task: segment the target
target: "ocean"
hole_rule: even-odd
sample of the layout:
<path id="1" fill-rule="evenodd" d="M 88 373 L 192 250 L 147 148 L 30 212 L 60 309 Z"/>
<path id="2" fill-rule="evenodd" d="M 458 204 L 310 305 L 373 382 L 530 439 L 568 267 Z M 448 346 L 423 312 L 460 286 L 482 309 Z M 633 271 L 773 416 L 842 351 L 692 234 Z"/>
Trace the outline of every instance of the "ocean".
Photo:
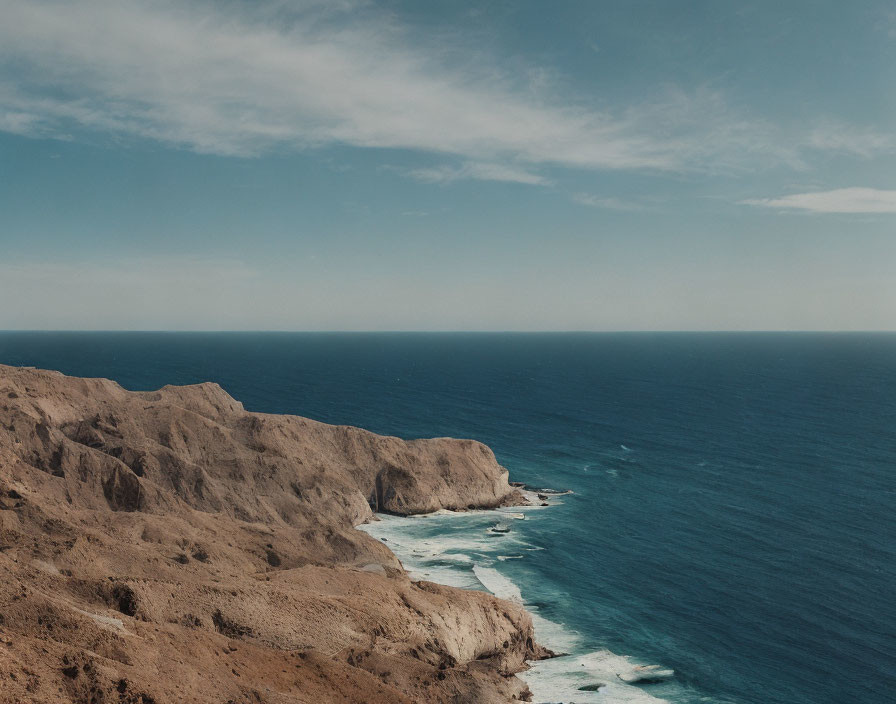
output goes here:
<path id="1" fill-rule="evenodd" d="M 386 519 L 366 528 L 395 550 L 411 570 L 430 579 L 481 589 L 524 602 L 534 611 L 539 640 L 567 656 L 542 662 L 525 676 L 540 702 L 648 702 L 750 704 L 884 703 L 896 701 L 896 334 L 665 333 L 581 334 L 0 333 L 0 363 L 51 368 L 73 375 L 111 377 L 130 390 L 213 380 L 252 410 L 296 414 L 405 437 L 450 436 L 475 438 L 489 444 L 515 480 L 537 488 L 568 489 L 572 494 L 551 497 L 547 508 Z M 658 666 L 675 674 L 657 683 L 628 684 L 619 679 L 639 664 Z"/>

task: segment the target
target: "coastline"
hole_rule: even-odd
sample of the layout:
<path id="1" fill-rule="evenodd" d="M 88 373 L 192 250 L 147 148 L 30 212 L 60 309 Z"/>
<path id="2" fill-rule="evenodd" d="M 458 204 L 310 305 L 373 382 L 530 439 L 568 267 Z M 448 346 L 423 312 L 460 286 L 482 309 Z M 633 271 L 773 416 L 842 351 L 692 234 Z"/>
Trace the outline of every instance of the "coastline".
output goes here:
<path id="1" fill-rule="evenodd" d="M 346 426 L 332 426 L 298 417 L 250 413 L 215 383 L 131 393 L 110 380 L 68 377 L 57 372 L 0 365 L 0 544 L 1 632 L 14 636 L 15 651 L 0 650 L 1 695 L 25 702 L 77 701 L 125 688 L 135 702 L 218 701 L 227 691 L 277 704 L 292 691 L 337 702 L 356 701 L 360 690 L 369 704 L 460 700 L 488 704 L 514 700 L 567 703 L 660 701 L 631 685 L 641 666 L 607 651 L 583 651 L 577 632 L 544 618 L 500 565 L 538 554 L 542 548 L 520 539 L 518 528 L 571 493 L 509 484 L 509 473 L 480 442 L 447 438 L 405 441 Z M 278 681 L 266 669 L 287 664 L 305 673 L 298 680 Z M 242 652 L 239 669 L 219 660 L 222 653 Z M 180 648 L 197 654 L 195 660 L 169 659 Z M 439 528 L 421 542 L 413 528 Z M 156 662 L 151 671 L 135 663 Z M 158 668 L 172 676 L 159 681 Z"/>
<path id="2" fill-rule="evenodd" d="M 509 560 L 549 559 L 538 546 L 527 542 L 521 531 L 534 512 L 543 512 L 547 521 L 551 511 L 563 504 L 559 498 L 572 492 L 544 490 L 527 490 L 517 483 L 516 488 L 524 489 L 529 505 L 456 512 L 446 511 L 405 517 L 387 516 L 356 527 L 384 543 L 399 559 L 412 580 L 436 582 L 464 589 L 483 591 L 524 607 L 532 617 L 537 642 L 552 653 L 549 657 L 528 661 L 526 669 L 517 674 L 530 689 L 533 704 L 560 702 L 567 704 L 595 704 L 615 702 L 630 702 L 640 704 L 659 704 L 666 701 L 635 685 L 637 680 L 650 674 L 666 679 L 672 676 L 672 672 L 658 666 L 641 664 L 628 657 L 603 649 L 589 650 L 575 630 L 544 617 L 538 605 L 526 601 L 525 588 L 500 571 L 502 564 Z M 509 531 L 495 532 L 492 528 L 508 524 Z"/>
<path id="3" fill-rule="evenodd" d="M 215 383 L 131 393 L 110 380 L 69 377 L 57 372 L 0 365 L 0 636 L 0 700 L 39 702 L 106 700 L 149 703 L 242 701 L 277 704 L 298 700 L 384 704 L 463 700 L 488 704 L 527 699 L 526 684 L 514 675 L 546 653 L 535 641 L 531 615 L 519 604 L 486 594 L 411 580 L 392 550 L 353 527 L 373 516 L 374 507 L 402 516 L 519 503 L 521 499 L 489 448 L 475 441 L 444 438 L 409 441 L 293 416 L 250 413 Z"/>
<path id="4" fill-rule="evenodd" d="M 440 338 L 427 344 L 369 336 L 331 338 L 221 335 L 201 341 L 194 335 L 45 334 L 2 337 L 5 360 L 87 376 L 110 375 L 128 389 L 159 389 L 164 383 L 216 378 L 250 409 L 300 413 L 332 423 L 352 422 L 384 434 L 477 437 L 488 442 L 516 481 L 576 490 L 558 508 L 538 514 L 541 520 L 517 524 L 529 541 L 546 548 L 497 565 L 548 618 L 578 629 L 590 649 L 605 648 L 675 668 L 678 676 L 667 684 L 644 686 L 648 693 L 682 704 L 766 702 L 816 704 L 834 691 L 847 691 L 863 701 L 886 702 L 885 659 L 878 648 L 859 661 L 837 661 L 832 643 L 854 650 L 881 643 L 878 625 L 893 623 L 894 609 L 882 598 L 890 564 L 876 547 L 888 546 L 885 517 L 892 514 L 892 498 L 879 491 L 895 458 L 882 444 L 893 400 L 879 394 L 856 403 L 833 391 L 847 381 L 862 388 L 893 379 L 893 341 L 860 336 L 831 339 L 807 336 L 686 336 L 665 340 L 555 337 L 543 340 Z M 63 589 L 86 576 L 78 569 L 78 550 L 99 566 L 109 552 L 92 540 L 95 530 L 86 524 L 54 544 L 38 534 L 34 559 L 74 573 L 66 579 L 41 571 L 23 576 L 23 583 Z M 504 382 L 468 390 L 481 400 L 471 407 L 466 394 L 448 394 L 455 380 L 438 371 L 463 356 L 471 379 L 520 380 L 543 357 L 546 346 L 569 348 L 576 364 L 543 368 L 536 387 L 521 387 L 518 402 L 511 403 Z M 135 526 L 122 552 L 160 560 L 153 579 L 181 577 L 167 568 L 174 557 L 191 561 L 173 568 L 188 575 L 199 567 L 190 545 L 160 543 L 153 549 Z M 20 522 L 19 555 L 32 556 L 29 529 L 44 501 L 0 497 L 0 523 Z M 299 578 L 308 568 L 275 571 L 265 560 L 266 542 L 281 550 L 277 540 L 253 538 L 243 564 L 264 579 Z M 81 610 L 122 620 L 129 633 L 148 622 L 132 621 L 105 602 L 86 603 L 74 601 Z M 142 591 L 144 567 L 109 563 L 109 574 Z M 147 539 L 161 516 L 94 512 L 103 521 L 145 523 Z M 226 594 L 227 576 L 211 574 L 230 558 L 205 546 L 210 560 L 204 568 Z M 755 373 L 781 362 L 780 374 L 766 386 L 749 383 Z M 828 374 L 845 357 L 869 360 L 869 366 Z M 786 412 L 761 412 L 781 393 L 793 399 Z M 690 350 L 701 360 L 717 354 L 719 364 L 706 370 L 694 365 Z M 782 524 L 782 510 L 791 506 L 809 511 Z M 800 628 L 800 648 L 788 648 L 792 622 Z M 211 613 L 184 608 L 212 630 Z M 601 379 L 608 385 L 581 389 L 581 377 Z M 221 604 L 223 614 L 239 624 L 235 604 Z M 24 643 L 8 621 L 4 639 Z M 817 465 L 802 462 L 807 448 L 818 452 Z M 180 537 L 200 544 L 211 535 L 186 533 Z M 847 546 L 859 548 L 869 559 L 857 563 Z M 396 369 L 419 371 L 396 384 Z M 677 403 L 687 403 L 695 415 L 674 413 Z M 83 615 L 72 611 L 72 624 L 91 626 Z M 32 476 L 64 485 L 51 471 Z M 795 444 L 778 440 L 799 437 L 800 428 L 812 433 Z M 71 522 L 63 505 L 51 519 Z M 831 581 L 811 579 L 830 568 Z M 179 526 L 174 515 L 160 529 Z M 6 661 L 0 636 L 0 673 Z M 819 619 L 819 607 L 835 609 Z M 0 392 L 0 407 L 12 404 Z M 780 560 L 788 552 L 799 560 Z"/>

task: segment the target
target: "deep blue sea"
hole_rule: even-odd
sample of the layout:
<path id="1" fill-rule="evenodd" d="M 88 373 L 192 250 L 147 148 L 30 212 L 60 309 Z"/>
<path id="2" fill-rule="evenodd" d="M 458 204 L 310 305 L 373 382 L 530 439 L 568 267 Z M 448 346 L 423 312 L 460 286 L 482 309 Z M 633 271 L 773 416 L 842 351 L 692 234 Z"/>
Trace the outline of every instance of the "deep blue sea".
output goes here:
<path id="1" fill-rule="evenodd" d="M 254 411 L 298 414 L 406 437 L 469 436 L 490 444 L 515 481 L 575 491 L 548 508 L 505 514 L 510 533 L 492 533 L 496 513 L 387 520 L 371 529 L 393 536 L 393 546 L 417 571 L 522 599 L 536 611 L 540 638 L 570 653 L 532 676 L 541 701 L 650 701 L 773 704 L 879 703 L 896 701 L 896 334 L 336 334 L 0 333 L 0 363 L 54 368 L 72 375 L 112 377 L 130 390 L 214 380 Z M 666 683 L 633 686 L 610 680 L 631 663 L 656 664 L 676 671 Z M 581 683 L 608 683 L 597 692 L 578 692 Z"/>

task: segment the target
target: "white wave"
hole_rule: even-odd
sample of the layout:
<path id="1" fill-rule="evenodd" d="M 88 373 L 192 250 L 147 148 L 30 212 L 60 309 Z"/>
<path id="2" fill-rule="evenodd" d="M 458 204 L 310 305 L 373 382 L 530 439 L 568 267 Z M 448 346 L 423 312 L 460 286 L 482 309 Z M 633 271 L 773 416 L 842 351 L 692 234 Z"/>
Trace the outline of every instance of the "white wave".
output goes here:
<path id="1" fill-rule="evenodd" d="M 562 504 L 556 497 L 566 495 L 563 493 L 549 493 L 547 494 L 540 492 L 525 490 L 520 490 L 526 500 L 530 502 L 530 505 L 514 507 L 515 510 L 529 511 L 538 510 Z M 546 497 L 543 500 L 539 495 Z"/>
<path id="2" fill-rule="evenodd" d="M 576 656 L 568 655 L 532 663 L 531 669 L 519 674 L 532 690 L 534 703 L 563 702 L 582 704 L 590 702 L 630 702 L 634 704 L 658 703 L 662 701 L 629 684 L 643 678 L 645 673 L 651 673 L 655 676 L 671 676 L 672 672 L 656 666 L 640 666 L 624 656 L 616 655 L 606 649 Z M 533 605 L 526 605 L 532 617 L 537 642 L 555 652 L 562 653 L 573 651 L 581 646 L 581 637 L 563 625 L 544 618 Z M 524 604 L 521 590 L 513 581 L 492 567 L 474 564 L 472 569 L 478 580 L 494 595 L 516 603 Z M 587 687 L 602 684 L 596 691 L 583 691 L 581 687 Z"/>
<path id="3" fill-rule="evenodd" d="M 444 561 L 466 564 L 469 564 L 473 562 L 473 558 L 466 554 L 462 553 L 444 553 L 440 555 L 440 559 Z"/>
<path id="4" fill-rule="evenodd" d="M 494 511 L 446 512 L 413 517 L 381 516 L 381 520 L 357 527 L 373 537 L 382 540 L 402 562 L 410 577 L 468 589 L 484 589 L 501 598 L 524 605 L 531 613 L 537 642 L 557 653 L 582 653 L 582 640 L 579 634 L 563 625 L 544 618 L 534 605 L 526 604 L 519 586 L 493 566 L 507 559 L 520 559 L 525 555 L 507 555 L 508 546 L 521 551 L 536 551 L 544 548 L 526 543 L 513 533 L 499 534 L 486 533 L 483 529 L 493 524 Z M 625 657 L 601 650 L 588 653 L 568 655 L 532 663 L 529 670 L 520 674 L 532 692 L 534 704 L 561 702 L 565 704 L 659 704 L 666 702 L 619 678 L 635 678 L 640 666 Z M 603 685 L 596 691 L 581 690 L 598 684 Z M 515 512 L 540 507 L 514 507 Z M 464 530 L 456 531 L 460 520 Z M 444 532 L 434 533 L 444 524 Z"/>
<path id="5" fill-rule="evenodd" d="M 483 566 L 478 564 L 474 564 L 472 570 L 479 582 L 494 595 L 499 597 L 520 604 L 524 603 L 522 597 L 520 590 L 514 582 L 493 568 Z"/>
<path id="6" fill-rule="evenodd" d="M 543 646 L 558 654 L 573 652 L 581 647 L 581 636 L 563 625 L 543 617 L 534 605 L 526 604 L 526 608 L 530 613 L 536 634 L 536 641 Z"/>
<path id="7" fill-rule="evenodd" d="M 405 555 L 423 557 L 447 557 L 453 554 L 472 553 L 486 554 L 496 552 L 499 543 L 503 546 L 501 551 L 506 552 L 507 544 L 525 545 L 519 538 L 510 533 L 487 533 L 483 530 L 494 525 L 494 514 L 484 520 L 482 515 L 476 516 L 472 512 L 434 517 L 428 521 L 415 517 L 403 517 L 385 516 L 379 521 L 361 525 L 357 528 L 382 541 L 402 559 Z M 448 528 L 453 528 L 461 517 L 467 518 L 471 530 L 432 533 L 443 524 Z M 482 532 L 472 530 L 477 526 L 482 526 Z"/>
<path id="8" fill-rule="evenodd" d="M 415 517 L 382 516 L 381 520 L 358 526 L 359 529 L 380 540 L 399 558 L 411 579 L 431 581 L 466 589 L 483 589 L 482 584 L 471 571 L 470 566 L 474 559 L 473 555 L 486 556 L 502 551 L 525 549 L 526 544 L 510 534 L 483 533 L 472 528 L 491 524 L 494 514 L 490 517 L 477 516 L 475 512 L 454 512 Z M 431 535 L 432 531 L 444 523 L 447 529 L 457 525 L 457 521 L 466 519 L 472 529 L 460 532 L 447 532 Z"/>
<path id="9" fill-rule="evenodd" d="M 657 665 L 636 665 L 628 671 L 618 673 L 619 678 L 623 681 L 628 683 L 649 682 L 655 682 L 668 679 L 674 676 L 674 670 Z"/>
<path id="10" fill-rule="evenodd" d="M 638 681 L 645 672 L 672 675 L 671 671 L 662 670 L 657 666 L 639 666 L 625 657 L 606 650 L 601 650 L 578 656 L 563 656 L 533 663 L 530 670 L 519 674 L 533 692 L 533 703 L 564 702 L 571 704 L 586 704 L 590 702 L 646 704 L 663 702 L 628 683 Z M 556 652 L 570 652 L 580 646 L 581 639 L 578 635 L 564 626 L 541 616 L 535 607 L 527 605 L 532 617 L 537 642 Z M 494 595 L 519 604 L 524 603 L 521 591 L 515 583 L 495 568 L 474 564 L 472 570 L 479 582 Z M 581 690 L 598 684 L 602 685 L 596 691 Z"/>
<path id="11" fill-rule="evenodd" d="M 599 650 L 584 655 L 559 657 L 533 663 L 531 669 L 520 675 L 527 683 L 533 694 L 533 703 L 540 704 L 551 702 L 563 702 L 567 704 L 606 704 L 610 703 L 659 704 L 666 701 L 655 697 L 637 687 L 625 683 L 619 679 L 619 673 L 628 673 L 635 667 L 629 659 L 606 650 Z M 595 692 L 581 689 L 601 685 Z"/>
<path id="12" fill-rule="evenodd" d="M 489 592 L 498 597 L 520 604 L 525 605 L 532 618 L 538 642 L 542 645 L 556 652 L 568 652 L 576 648 L 580 642 L 580 636 L 562 625 L 549 620 L 541 616 L 534 605 L 525 604 L 520 589 L 516 583 L 495 568 L 479 564 L 474 564 L 472 570 L 477 579 Z"/>

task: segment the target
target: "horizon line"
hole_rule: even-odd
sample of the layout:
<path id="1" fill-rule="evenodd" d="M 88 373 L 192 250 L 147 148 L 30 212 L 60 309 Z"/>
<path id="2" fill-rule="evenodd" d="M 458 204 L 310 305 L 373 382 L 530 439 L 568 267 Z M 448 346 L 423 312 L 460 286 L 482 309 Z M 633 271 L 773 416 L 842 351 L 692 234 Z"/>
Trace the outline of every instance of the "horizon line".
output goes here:
<path id="1" fill-rule="evenodd" d="M 509 329 L 482 330 L 446 329 L 392 329 L 386 330 L 364 329 L 292 329 L 288 330 L 272 329 L 108 329 L 95 328 L 78 329 L 0 328 L 0 334 L 9 333 L 102 333 L 145 334 L 467 334 L 471 335 L 508 334 L 526 335 L 571 334 L 895 334 L 896 329 L 680 329 L 607 329 L 531 330 Z"/>

